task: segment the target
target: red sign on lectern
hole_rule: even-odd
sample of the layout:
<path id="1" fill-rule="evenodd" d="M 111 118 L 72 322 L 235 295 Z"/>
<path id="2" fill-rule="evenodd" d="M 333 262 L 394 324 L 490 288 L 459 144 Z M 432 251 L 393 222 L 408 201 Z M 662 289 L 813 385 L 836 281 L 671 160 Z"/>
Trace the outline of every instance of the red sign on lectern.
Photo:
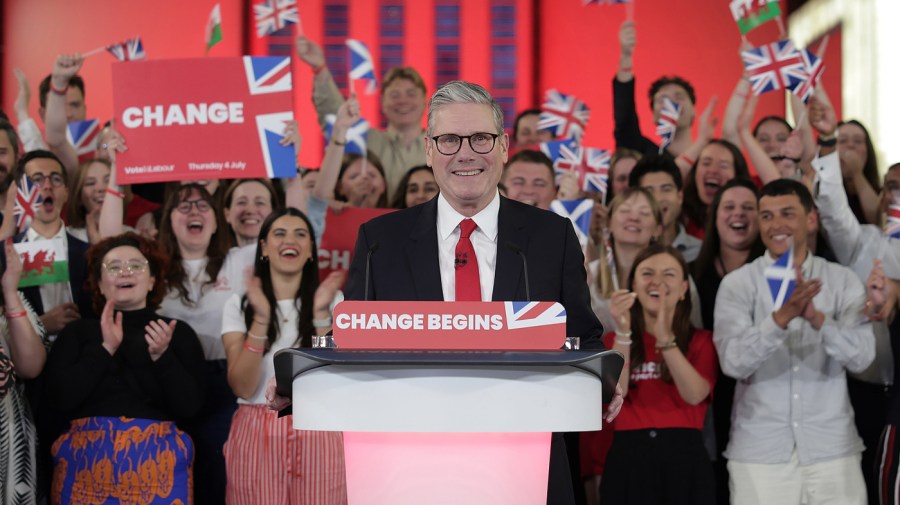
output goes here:
<path id="1" fill-rule="evenodd" d="M 333 337 L 338 348 L 368 349 L 515 350 L 549 350 L 562 348 L 565 343 L 566 329 L 566 312 L 561 304 L 554 302 L 446 302 L 346 301 L 337 305 L 334 312 Z"/>

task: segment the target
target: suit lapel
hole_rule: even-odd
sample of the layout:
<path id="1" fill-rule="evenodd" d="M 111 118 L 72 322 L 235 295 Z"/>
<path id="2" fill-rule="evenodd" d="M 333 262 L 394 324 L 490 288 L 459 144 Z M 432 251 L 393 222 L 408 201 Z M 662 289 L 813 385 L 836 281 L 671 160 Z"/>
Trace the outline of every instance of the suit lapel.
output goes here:
<path id="1" fill-rule="evenodd" d="M 523 252 L 527 251 L 529 235 L 521 214 L 511 205 L 508 199 L 501 197 L 498 218 L 497 259 L 492 297 L 493 301 L 521 301 L 520 298 L 524 299 L 524 294 L 518 295 L 518 289 L 523 268 L 523 262 L 521 257 L 510 244 L 516 246 Z"/>
<path id="2" fill-rule="evenodd" d="M 443 295 L 440 272 L 436 221 L 437 213 L 437 197 L 425 204 L 416 224 L 409 237 L 410 241 L 406 249 L 407 259 L 415 286 L 416 300 L 425 301 L 443 301 Z"/>

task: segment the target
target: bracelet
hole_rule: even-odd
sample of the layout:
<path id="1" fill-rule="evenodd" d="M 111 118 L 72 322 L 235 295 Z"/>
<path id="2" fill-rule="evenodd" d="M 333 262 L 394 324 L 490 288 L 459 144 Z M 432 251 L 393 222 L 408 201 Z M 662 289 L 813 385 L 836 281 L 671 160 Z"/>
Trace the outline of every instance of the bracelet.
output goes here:
<path id="1" fill-rule="evenodd" d="M 5 315 L 7 319 L 12 319 L 26 316 L 27 312 L 23 310 L 22 311 L 14 312 L 6 312 Z"/>
<path id="2" fill-rule="evenodd" d="M 314 76 L 320 74 L 326 67 L 325 63 L 317 68 L 314 68 L 313 71 Z"/>
<path id="3" fill-rule="evenodd" d="M 658 350 L 664 350 L 673 348 L 677 347 L 677 343 L 674 339 L 664 344 L 657 343 L 654 347 Z"/>
<path id="4" fill-rule="evenodd" d="M 263 340 L 268 340 L 268 337 L 266 336 L 258 336 L 253 334 L 248 331 L 247 334 L 248 337 L 252 339 Z"/>
<path id="5" fill-rule="evenodd" d="M 679 157 L 689 164 L 691 166 L 695 165 L 695 160 L 691 159 L 687 154 L 683 153 Z"/>
<path id="6" fill-rule="evenodd" d="M 632 345 L 632 341 L 631 339 L 625 340 L 621 340 L 617 338 L 614 341 L 615 344 L 626 346 L 630 346 Z"/>
<path id="7" fill-rule="evenodd" d="M 630 330 L 626 332 L 624 331 L 616 330 L 615 333 L 617 337 L 628 338 L 629 340 L 632 336 L 632 331 L 630 331 Z"/>
<path id="8" fill-rule="evenodd" d="M 245 340 L 243 344 L 243 347 L 248 350 L 255 353 L 261 354 L 265 352 L 265 350 L 263 349 L 256 348 L 252 346 Z"/>
<path id="9" fill-rule="evenodd" d="M 318 328 L 331 326 L 333 322 L 332 317 L 328 317 L 324 319 L 313 319 L 313 325 Z"/>
<path id="10" fill-rule="evenodd" d="M 344 141 L 339 141 L 333 138 L 330 140 L 330 144 L 338 146 L 346 146 L 347 144 L 346 140 Z"/>
<path id="11" fill-rule="evenodd" d="M 53 85 L 52 80 L 49 83 L 49 87 L 50 91 L 57 95 L 64 96 L 66 95 L 68 88 L 69 90 L 69 86 L 68 84 L 61 90 L 56 89 Z"/>
<path id="12" fill-rule="evenodd" d="M 109 187 L 105 188 L 105 192 L 121 199 L 124 199 L 125 195 L 121 192 L 115 190 Z"/>
<path id="13" fill-rule="evenodd" d="M 632 72 L 633 68 L 631 67 L 622 67 L 618 69 L 621 72 Z"/>

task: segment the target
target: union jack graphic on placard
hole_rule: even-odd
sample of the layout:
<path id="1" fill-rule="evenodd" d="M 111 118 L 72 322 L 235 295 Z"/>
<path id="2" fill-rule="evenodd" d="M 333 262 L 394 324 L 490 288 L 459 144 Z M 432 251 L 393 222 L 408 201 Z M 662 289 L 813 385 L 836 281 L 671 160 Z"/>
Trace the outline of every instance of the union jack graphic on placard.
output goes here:
<path id="1" fill-rule="evenodd" d="M 347 130 L 346 137 L 345 153 L 356 154 L 361 156 L 365 156 L 367 149 L 367 135 L 369 127 L 369 122 L 362 118 Z M 326 144 L 330 142 L 334 123 L 336 118 L 334 114 L 329 114 L 325 116 L 326 124 Z"/>
<path id="2" fill-rule="evenodd" d="M 43 199 L 40 193 L 40 189 L 28 176 L 24 176 L 19 179 L 16 199 L 14 207 L 14 216 L 19 234 L 24 231 L 29 227 L 35 216 L 36 212 L 42 203 Z"/>
<path id="3" fill-rule="evenodd" d="M 250 94 L 255 95 L 288 91 L 292 89 L 290 57 L 258 57 L 244 56 L 243 58 Z"/>
<path id="4" fill-rule="evenodd" d="M 576 234 L 582 247 L 586 245 L 590 235 L 590 227 L 593 211 L 594 201 L 590 199 L 580 199 L 567 201 L 557 200 L 553 200 L 550 205 L 550 210 L 555 213 L 570 220 L 573 224 Z"/>
<path id="5" fill-rule="evenodd" d="M 377 88 L 377 81 L 374 70 L 374 63 L 370 52 L 366 44 L 358 40 L 353 39 L 349 39 L 345 42 L 349 50 L 350 66 L 349 77 L 351 81 L 363 80 L 367 82 L 366 93 L 371 94 L 375 92 Z"/>
<path id="6" fill-rule="evenodd" d="M 506 319 L 507 325 L 510 330 L 515 329 L 554 325 L 566 323 L 566 312 L 563 306 L 556 302 L 504 302 L 506 311 Z"/>
<path id="7" fill-rule="evenodd" d="M 89 120 L 72 122 L 67 125 L 66 135 L 69 142 L 75 149 L 80 163 L 93 158 L 95 153 L 100 130 L 98 118 Z"/>
<path id="8" fill-rule="evenodd" d="M 106 49 L 121 62 L 146 59 L 146 56 L 140 36 L 124 41 L 120 43 L 109 45 Z"/>
<path id="9" fill-rule="evenodd" d="M 257 37 L 262 37 L 273 33 L 283 28 L 288 25 L 298 23 L 299 17 L 296 0 L 264 0 L 253 5 L 255 19 L 256 23 Z"/>
<path id="10" fill-rule="evenodd" d="M 757 95 L 781 89 L 793 89 L 806 78 L 807 73 L 801 52 L 797 50 L 791 40 L 785 39 L 748 50 L 742 52 L 742 59 L 754 92 Z"/>
<path id="11" fill-rule="evenodd" d="M 664 96 L 656 131 L 657 135 L 660 136 L 660 145 L 659 150 L 661 154 L 673 141 L 681 111 L 681 106 L 676 102 Z"/>
<path id="12" fill-rule="evenodd" d="M 566 95 L 554 89 L 546 91 L 544 102 L 541 107 L 542 111 L 539 117 L 538 129 L 551 131 L 556 138 L 580 139 L 590 117 L 590 110 L 583 102 L 572 95 Z"/>
<path id="13" fill-rule="evenodd" d="M 803 58 L 804 68 L 806 72 L 806 78 L 802 80 L 793 88 L 793 92 L 802 99 L 807 104 L 814 92 L 824 71 L 823 59 L 819 58 L 811 51 L 805 49 L 800 52 Z"/>
<path id="14" fill-rule="evenodd" d="M 280 142 L 284 137 L 284 129 L 287 122 L 293 120 L 293 113 L 288 111 L 255 116 L 267 174 L 269 178 L 278 178 L 293 177 L 297 175 L 296 162 L 296 154 L 293 145 L 283 146 Z"/>

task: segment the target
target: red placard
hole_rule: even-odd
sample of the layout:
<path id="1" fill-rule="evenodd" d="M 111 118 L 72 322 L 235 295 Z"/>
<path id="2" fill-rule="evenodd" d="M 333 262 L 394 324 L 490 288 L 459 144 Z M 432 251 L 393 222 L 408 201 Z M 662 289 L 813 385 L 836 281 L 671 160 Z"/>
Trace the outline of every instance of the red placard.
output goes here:
<path id="1" fill-rule="evenodd" d="M 333 337 L 338 348 L 363 349 L 520 350 L 545 350 L 560 349 L 565 344 L 566 326 L 566 313 L 562 305 L 555 302 L 446 302 L 346 301 L 337 305 L 334 312 Z"/>
<path id="2" fill-rule="evenodd" d="M 293 146 L 281 146 L 285 122 L 293 119 L 290 57 L 250 57 L 241 57 L 158 60 L 115 63 L 112 72 L 115 126 L 126 139 L 128 150 L 117 157 L 117 175 L 119 183 L 131 183 L 230 178 L 272 178 L 296 176 L 296 160 Z"/>
<path id="3" fill-rule="evenodd" d="M 334 270 L 349 270 L 359 228 L 362 224 L 374 218 L 392 211 L 392 209 L 347 208 L 338 213 L 328 209 L 326 216 L 326 222 L 325 231 L 321 243 L 318 247 L 318 254 L 320 274 L 320 279 L 324 279 Z"/>

